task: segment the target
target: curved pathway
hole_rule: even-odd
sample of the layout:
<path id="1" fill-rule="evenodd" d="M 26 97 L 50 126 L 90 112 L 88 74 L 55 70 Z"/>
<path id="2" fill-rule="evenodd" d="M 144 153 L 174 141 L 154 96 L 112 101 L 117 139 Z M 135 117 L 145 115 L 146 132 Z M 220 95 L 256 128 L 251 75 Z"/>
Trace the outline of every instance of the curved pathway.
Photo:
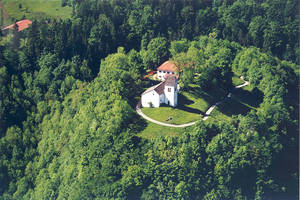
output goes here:
<path id="1" fill-rule="evenodd" d="M 164 123 L 153 119 L 147 116 L 143 113 L 142 112 L 140 108 L 140 107 L 137 106 L 136 109 L 137 113 L 145 119 L 159 125 L 171 127 L 174 127 L 181 128 L 193 125 L 198 121 L 196 121 L 184 124 L 179 125 Z"/>
<path id="2" fill-rule="evenodd" d="M 171 124 L 166 123 L 155 120 L 145 115 L 141 110 L 141 102 L 139 102 L 136 107 L 136 109 L 137 113 L 145 119 L 159 125 L 171 127 L 175 127 L 180 128 L 191 126 L 195 124 L 198 120 L 193 122 L 183 124 L 179 125 Z M 211 106 L 205 113 L 205 115 L 203 118 L 203 120 L 207 120 L 209 116 L 216 106 L 224 102 L 225 99 L 224 99 L 220 101 Z M 244 87 L 250 84 L 249 83 L 249 82 L 244 80 L 242 76 L 241 79 L 245 81 L 243 84 L 236 86 L 235 87 L 232 91 L 228 93 L 227 97 L 230 98 L 232 94 L 233 90 Z"/>

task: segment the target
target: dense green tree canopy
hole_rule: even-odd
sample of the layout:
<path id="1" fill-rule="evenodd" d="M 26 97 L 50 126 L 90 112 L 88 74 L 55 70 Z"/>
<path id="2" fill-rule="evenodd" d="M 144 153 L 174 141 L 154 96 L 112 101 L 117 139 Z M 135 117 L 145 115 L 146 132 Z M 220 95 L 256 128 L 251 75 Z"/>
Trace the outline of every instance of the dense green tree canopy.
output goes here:
<path id="1" fill-rule="evenodd" d="M 34 22 L 28 29 L 7 38 L 0 43 L 0 199 L 193 199 L 297 199 L 299 195 L 298 179 L 299 165 L 299 85 L 299 59 L 296 55 L 299 51 L 299 18 L 297 14 L 298 1 L 268 0 L 206 1 L 151 1 L 147 0 L 125 1 L 63 0 L 61 4 L 73 6 L 73 17 L 67 20 L 41 19 Z M 254 94 L 261 94 L 261 103 L 243 115 L 232 115 L 229 120 L 218 121 L 214 119 L 198 122 L 176 136 L 165 136 L 147 140 L 137 135 L 145 129 L 146 121 L 136 114 L 135 107 L 141 94 L 151 83 L 142 79 L 147 70 L 154 69 L 169 58 L 175 63 L 181 75 L 179 82 L 183 90 L 189 91 L 191 85 L 196 85 L 204 91 L 217 89 L 228 92 L 233 90 L 232 76 L 243 76 L 253 88 Z"/>

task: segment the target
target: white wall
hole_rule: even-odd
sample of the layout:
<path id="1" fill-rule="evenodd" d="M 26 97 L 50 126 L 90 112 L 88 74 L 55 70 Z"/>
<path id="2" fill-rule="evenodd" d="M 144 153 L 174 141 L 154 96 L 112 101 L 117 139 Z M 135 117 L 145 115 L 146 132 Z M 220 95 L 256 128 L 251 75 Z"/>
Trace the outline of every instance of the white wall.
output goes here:
<path id="1" fill-rule="evenodd" d="M 166 95 L 162 94 L 160 96 L 160 103 L 165 103 L 165 96 Z"/>
<path id="2" fill-rule="evenodd" d="M 142 106 L 145 107 L 150 107 L 149 103 L 152 102 L 154 108 L 155 107 L 159 107 L 160 105 L 160 98 L 158 93 L 153 90 L 151 91 L 146 93 L 142 95 L 141 99 L 142 103 Z"/>
<path id="3" fill-rule="evenodd" d="M 164 74 L 168 74 L 166 71 L 157 71 L 157 75 L 158 79 L 161 79 L 159 80 L 164 81 L 165 80 L 164 76 L 166 75 Z M 169 74 L 173 74 L 173 75 L 176 73 L 172 72 L 169 72 Z"/>
<path id="4" fill-rule="evenodd" d="M 157 78 L 160 80 L 164 81 L 165 80 L 164 77 L 165 73 L 162 72 L 164 71 L 157 71 Z"/>
<path id="5" fill-rule="evenodd" d="M 178 100 L 178 95 L 177 84 L 177 80 L 175 83 L 175 87 L 171 86 L 165 86 L 164 92 L 165 94 L 165 102 L 167 105 L 169 100 L 169 105 L 175 107 L 177 106 Z M 169 91 L 170 88 L 170 93 Z"/>

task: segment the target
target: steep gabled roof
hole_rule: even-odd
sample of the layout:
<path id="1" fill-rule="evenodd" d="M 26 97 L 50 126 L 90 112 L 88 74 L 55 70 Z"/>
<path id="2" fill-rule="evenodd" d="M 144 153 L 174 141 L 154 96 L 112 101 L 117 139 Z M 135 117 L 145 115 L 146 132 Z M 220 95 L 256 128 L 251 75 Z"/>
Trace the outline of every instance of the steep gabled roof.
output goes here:
<path id="1" fill-rule="evenodd" d="M 161 94 L 163 93 L 164 85 L 165 82 L 162 82 L 149 88 L 144 92 L 143 92 L 142 96 L 143 95 L 149 92 L 154 90 L 155 91 L 160 95 Z M 161 92 L 161 88 L 163 88 L 162 91 L 162 93 Z"/>
<path id="2" fill-rule="evenodd" d="M 166 61 L 156 69 L 159 71 L 176 72 L 174 71 L 176 71 L 176 67 L 174 63 L 170 61 Z"/>
<path id="3" fill-rule="evenodd" d="M 164 93 L 165 83 L 166 82 L 162 82 L 162 83 L 158 85 L 159 86 L 154 89 L 159 95 L 160 95 Z"/>
<path id="4" fill-rule="evenodd" d="M 160 95 L 164 93 L 165 86 L 174 86 L 177 79 L 175 75 L 172 75 L 168 76 L 166 80 L 156 85 L 149 88 L 144 92 L 143 92 L 142 96 L 143 95 L 149 92 L 154 90 L 156 92 Z"/>

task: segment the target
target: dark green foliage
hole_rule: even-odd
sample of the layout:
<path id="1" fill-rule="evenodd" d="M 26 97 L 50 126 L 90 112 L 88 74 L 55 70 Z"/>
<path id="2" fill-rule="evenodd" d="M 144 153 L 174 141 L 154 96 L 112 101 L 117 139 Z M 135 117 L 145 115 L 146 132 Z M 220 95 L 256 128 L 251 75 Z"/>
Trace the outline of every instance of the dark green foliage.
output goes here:
<path id="1" fill-rule="evenodd" d="M 159 37 L 151 40 L 147 46 L 147 48 L 146 50 L 141 52 L 143 60 L 144 65 L 148 68 L 154 70 L 161 64 L 168 59 L 169 54 L 168 50 L 168 46 L 169 46 L 167 41 L 166 38 L 160 37 Z"/>

